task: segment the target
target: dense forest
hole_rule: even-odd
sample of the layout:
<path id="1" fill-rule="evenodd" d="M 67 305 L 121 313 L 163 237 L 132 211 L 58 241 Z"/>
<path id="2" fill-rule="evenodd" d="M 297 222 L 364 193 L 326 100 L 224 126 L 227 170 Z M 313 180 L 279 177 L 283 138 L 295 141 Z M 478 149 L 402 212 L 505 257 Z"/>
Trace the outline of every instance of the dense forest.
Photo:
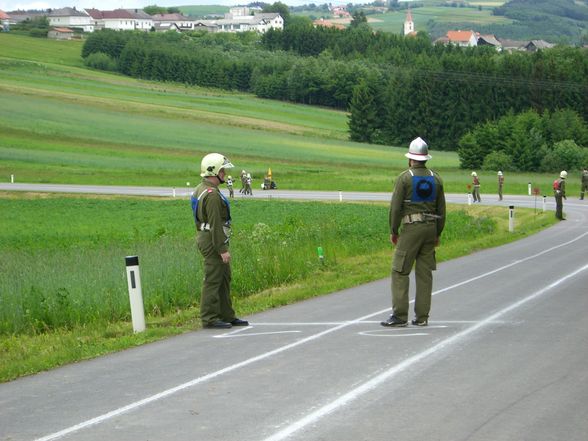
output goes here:
<path id="1" fill-rule="evenodd" d="M 251 92 L 261 97 L 350 110 L 350 138 L 359 141 L 397 145 L 405 143 L 417 134 L 430 140 L 436 149 L 455 150 L 461 137 L 477 124 L 498 118 L 510 111 L 572 109 L 588 120 L 588 52 L 584 49 L 564 47 L 533 53 L 498 53 L 490 47 L 462 48 L 432 44 L 426 35 L 409 38 L 387 33 L 374 33 L 364 22 L 344 30 L 314 28 L 309 20 L 293 18 L 285 31 L 270 31 L 262 37 L 250 33 L 236 34 L 193 33 L 188 35 L 101 31 L 90 35 L 84 44 L 83 55 L 87 64 L 101 67 L 97 61 L 107 57 L 113 70 L 135 77 Z"/>

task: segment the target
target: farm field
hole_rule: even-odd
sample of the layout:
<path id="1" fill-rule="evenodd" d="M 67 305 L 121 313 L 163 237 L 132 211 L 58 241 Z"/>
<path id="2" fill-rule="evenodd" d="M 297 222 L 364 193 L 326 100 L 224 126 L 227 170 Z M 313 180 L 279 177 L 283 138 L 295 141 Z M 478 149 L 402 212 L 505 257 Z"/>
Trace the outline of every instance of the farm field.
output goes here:
<path id="1" fill-rule="evenodd" d="M 493 24 L 508 24 L 512 22 L 510 19 L 498 16 L 493 16 L 491 8 L 499 5 L 488 6 L 481 4 L 482 10 L 475 8 L 456 8 L 450 7 L 428 6 L 412 9 L 411 11 L 416 30 L 426 30 L 428 21 L 433 19 L 437 22 L 443 23 L 462 22 L 482 25 Z M 406 11 L 398 11 L 375 15 L 369 15 L 368 20 L 369 24 L 374 30 L 395 33 L 399 33 L 403 32 L 403 26 L 406 16 Z"/>
<path id="2" fill-rule="evenodd" d="M 17 182 L 135 185 L 180 187 L 197 179 L 199 159 L 207 152 L 218 151 L 228 155 L 237 166 L 250 172 L 259 184 L 270 166 L 281 189 L 388 191 L 395 176 L 406 167 L 405 147 L 369 145 L 347 141 L 347 113 L 329 109 L 258 99 L 252 95 L 145 81 L 83 68 L 80 56 L 80 42 L 59 42 L 14 35 L 0 34 L 0 129 L 3 135 L 0 141 L 0 180 L 8 181 L 13 174 Z M 429 165 L 442 174 L 448 192 L 465 192 L 470 181 L 469 171 L 460 170 L 457 153 L 435 151 L 431 141 L 433 159 Z M 526 193 L 528 181 L 545 192 L 551 188 L 552 176 L 537 174 L 511 175 L 506 174 L 505 194 Z M 495 180 L 494 173 L 480 173 L 482 185 L 490 186 Z M 575 191 L 577 177 L 570 174 L 570 192 Z"/>

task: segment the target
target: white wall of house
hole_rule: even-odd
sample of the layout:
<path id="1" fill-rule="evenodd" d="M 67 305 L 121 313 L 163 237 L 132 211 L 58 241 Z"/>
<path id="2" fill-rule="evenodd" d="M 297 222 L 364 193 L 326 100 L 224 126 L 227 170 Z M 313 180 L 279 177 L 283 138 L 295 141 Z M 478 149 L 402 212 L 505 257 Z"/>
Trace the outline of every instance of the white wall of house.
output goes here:
<path id="1" fill-rule="evenodd" d="M 55 17 L 48 17 L 50 26 L 57 27 L 70 27 L 82 28 L 84 32 L 94 32 L 94 25 L 90 16 L 57 16 Z"/>

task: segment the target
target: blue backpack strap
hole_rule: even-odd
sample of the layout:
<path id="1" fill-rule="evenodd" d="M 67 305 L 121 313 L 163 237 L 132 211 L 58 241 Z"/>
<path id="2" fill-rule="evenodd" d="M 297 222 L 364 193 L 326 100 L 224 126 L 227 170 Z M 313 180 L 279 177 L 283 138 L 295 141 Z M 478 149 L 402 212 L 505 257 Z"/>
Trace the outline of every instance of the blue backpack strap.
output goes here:
<path id="1" fill-rule="evenodd" d="M 195 192 L 192 193 L 191 198 L 191 205 L 196 225 L 198 226 L 201 222 L 198 218 L 198 208 L 200 199 L 208 193 L 208 189 L 207 189 L 201 193 L 196 198 L 195 196 Z"/>

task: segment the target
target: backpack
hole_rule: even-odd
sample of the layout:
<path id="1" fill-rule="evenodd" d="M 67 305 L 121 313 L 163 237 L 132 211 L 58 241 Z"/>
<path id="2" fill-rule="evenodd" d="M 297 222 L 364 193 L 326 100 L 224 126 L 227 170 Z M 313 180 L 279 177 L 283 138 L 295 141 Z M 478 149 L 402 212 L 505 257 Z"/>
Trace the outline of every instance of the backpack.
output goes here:
<path id="1" fill-rule="evenodd" d="M 553 190 L 558 191 L 561 189 L 559 187 L 560 185 L 559 179 L 556 179 L 553 183 Z"/>

